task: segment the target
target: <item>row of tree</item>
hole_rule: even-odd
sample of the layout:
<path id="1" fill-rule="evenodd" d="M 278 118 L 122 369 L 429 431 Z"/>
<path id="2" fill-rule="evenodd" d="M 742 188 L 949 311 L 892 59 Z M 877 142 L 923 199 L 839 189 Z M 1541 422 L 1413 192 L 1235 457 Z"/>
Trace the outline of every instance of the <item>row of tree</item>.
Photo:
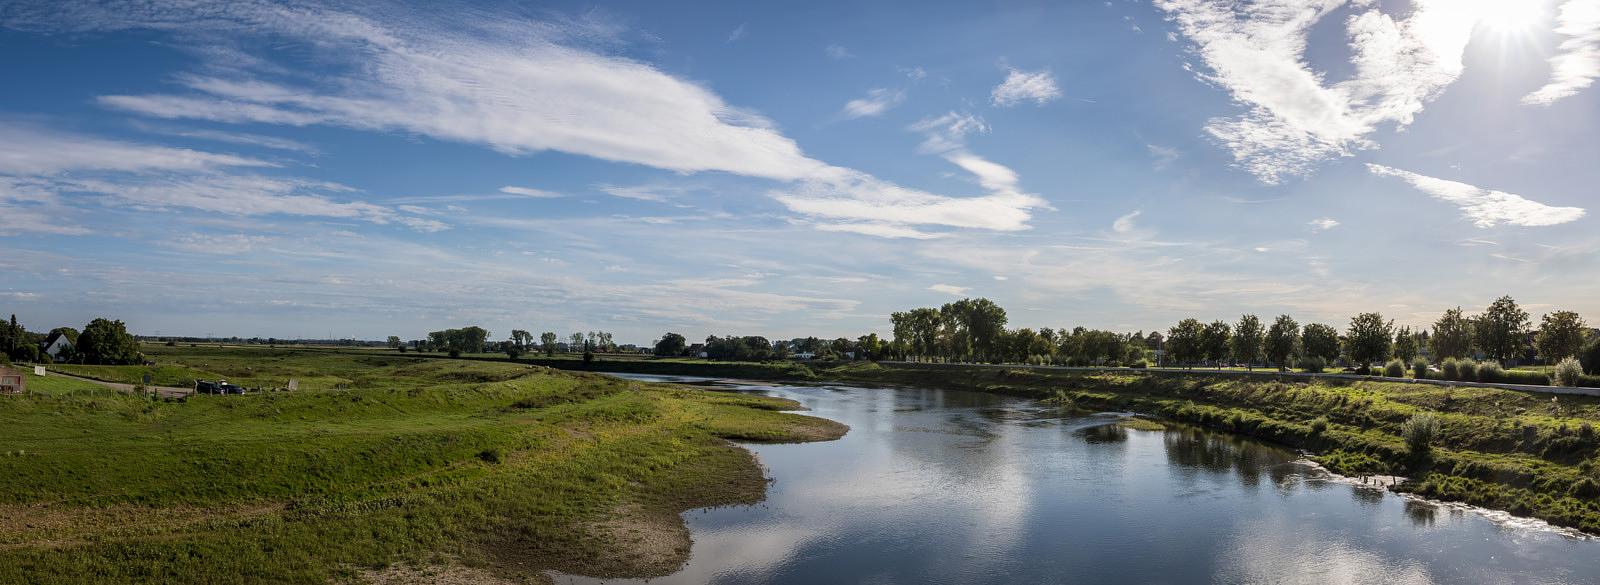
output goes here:
<path id="1" fill-rule="evenodd" d="M 0 323 L 0 355 L 8 361 L 43 363 L 54 362 L 111 365 L 129 365 L 143 363 L 144 358 L 133 335 L 128 333 L 123 321 L 97 318 L 85 325 L 81 333 L 70 327 L 58 327 L 46 333 L 31 332 L 18 322 L 16 315 L 12 314 L 8 322 Z M 65 339 L 67 344 L 56 357 L 45 354 L 44 344 L 57 335 Z"/>

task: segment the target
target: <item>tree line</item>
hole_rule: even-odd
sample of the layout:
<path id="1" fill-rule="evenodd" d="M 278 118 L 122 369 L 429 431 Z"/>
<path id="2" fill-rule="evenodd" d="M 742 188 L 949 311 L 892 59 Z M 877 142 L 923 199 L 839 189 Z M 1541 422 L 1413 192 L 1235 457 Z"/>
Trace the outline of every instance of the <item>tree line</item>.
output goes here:
<path id="1" fill-rule="evenodd" d="M 13 313 L 8 322 L 0 322 L 0 357 L 6 362 L 55 363 L 70 363 L 104 365 L 136 365 L 144 362 L 144 356 L 139 350 L 137 340 L 128 332 L 123 321 L 100 318 L 93 319 L 80 331 L 70 327 L 59 327 L 43 333 L 27 331 Z M 57 334 L 66 340 L 66 345 L 56 357 L 46 353 L 44 345 Z"/>
<path id="2" fill-rule="evenodd" d="M 546 331 L 539 335 L 536 342 L 533 334 L 527 330 L 513 329 L 505 341 L 490 341 L 491 332 L 481 327 L 474 325 L 466 327 L 429 332 L 426 338 L 402 342 L 400 336 L 388 336 L 387 344 L 398 351 L 447 352 L 454 358 L 463 354 L 493 352 L 502 353 L 513 359 L 526 354 L 542 352 L 551 357 L 558 352 L 615 352 L 630 346 L 617 346 L 611 332 L 599 331 L 575 332 L 567 336 L 565 341 L 553 331 Z"/>

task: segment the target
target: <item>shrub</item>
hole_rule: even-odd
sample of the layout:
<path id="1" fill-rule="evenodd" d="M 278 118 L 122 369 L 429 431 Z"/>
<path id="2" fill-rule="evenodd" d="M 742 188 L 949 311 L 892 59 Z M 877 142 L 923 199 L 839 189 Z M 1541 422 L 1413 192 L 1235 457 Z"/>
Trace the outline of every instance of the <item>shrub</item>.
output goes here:
<path id="1" fill-rule="evenodd" d="M 502 461 L 502 456 L 500 451 L 496 448 L 490 448 L 479 452 L 477 456 L 479 459 L 488 463 L 497 464 Z"/>
<path id="2" fill-rule="evenodd" d="M 1314 356 L 1305 358 L 1300 361 L 1300 366 L 1308 372 L 1315 373 L 1320 373 L 1324 371 L 1326 364 L 1323 358 Z"/>
<path id="3" fill-rule="evenodd" d="M 1432 413 L 1423 412 L 1412 416 L 1402 424 L 1401 433 L 1412 454 L 1421 456 L 1428 453 L 1431 447 L 1431 443 L 1438 434 L 1440 425 L 1438 417 Z"/>
<path id="4" fill-rule="evenodd" d="M 1455 380 L 1459 379 L 1459 372 L 1458 361 L 1454 358 L 1446 358 L 1441 363 L 1441 378 L 1448 380 Z"/>
<path id="5" fill-rule="evenodd" d="M 1424 358 L 1415 358 L 1411 363 L 1412 374 L 1415 379 L 1427 379 L 1429 372 L 1429 364 Z"/>
<path id="6" fill-rule="evenodd" d="M 1523 370 L 1507 370 L 1502 373 L 1501 382 L 1529 385 L 1550 385 L 1550 376 L 1543 372 Z"/>
<path id="7" fill-rule="evenodd" d="M 1130 364 L 1128 367 L 1136 369 L 1143 369 L 1148 367 L 1148 363 L 1144 360 L 1141 359 Z"/>
<path id="8" fill-rule="evenodd" d="M 1600 335 L 1594 335 L 1580 352 L 1579 357 L 1580 362 L 1583 366 L 1586 373 L 1600 375 Z"/>
<path id="9" fill-rule="evenodd" d="M 1583 374 L 1582 365 L 1576 358 L 1568 357 L 1559 362 L 1554 369 L 1552 377 L 1552 384 L 1559 386 L 1575 387 L 1579 385 L 1579 381 Z"/>
<path id="10" fill-rule="evenodd" d="M 1320 417 L 1310 422 L 1310 431 L 1313 436 L 1320 436 L 1327 430 L 1329 423 L 1325 417 Z"/>
<path id="11" fill-rule="evenodd" d="M 1479 364 L 1477 368 L 1477 377 L 1478 381 L 1487 383 L 1500 382 L 1504 382 L 1506 377 L 1504 370 L 1498 362 L 1491 360 Z"/>
<path id="12" fill-rule="evenodd" d="M 1455 380 L 1466 381 L 1476 381 L 1478 377 L 1478 363 L 1472 360 L 1463 359 L 1457 362 L 1458 376 Z"/>
<path id="13" fill-rule="evenodd" d="M 1400 359 L 1395 359 L 1388 362 L 1385 366 L 1382 374 L 1387 377 L 1399 378 L 1405 376 L 1406 366 Z"/>
<path id="14" fill-rule="evenodd" d="M 459 358 L 461 355 L 461 351 L 458 349 L 450 349 L 448 353 L 450 358 Z"/>

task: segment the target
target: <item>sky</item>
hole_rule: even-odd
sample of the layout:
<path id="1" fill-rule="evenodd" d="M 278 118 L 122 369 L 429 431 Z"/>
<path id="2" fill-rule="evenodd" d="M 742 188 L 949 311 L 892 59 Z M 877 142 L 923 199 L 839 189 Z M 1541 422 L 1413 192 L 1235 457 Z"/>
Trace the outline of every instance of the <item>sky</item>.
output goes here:
<path id="1" fill-rule="evenodd" d="M 1011 326 L 1163 330 L 1183 317 L 1235 320 L 1242 312 L 1343 325 L 1355 312 L 1378 311 L 1404 325 L 1424 326 L 1449 306 L 1474 311 L 1509 293 L 1535 315 L 1568 308 L 1600 322 L 1600 164 L 1600 0 L 1183 0 L 1066 2 L 318 3 L 174 1 L 92 2 L 0 2 L 0 307 L 37 331 L 109 315 L 141 334 L 382 339 L 477 323 L 502 339 L 511 331 L 613 331 L 619 343 L 649 343 L 663 333 L 827 337 L 889 334 L 889 312 L 982 295 L 1009 309 Z"/>

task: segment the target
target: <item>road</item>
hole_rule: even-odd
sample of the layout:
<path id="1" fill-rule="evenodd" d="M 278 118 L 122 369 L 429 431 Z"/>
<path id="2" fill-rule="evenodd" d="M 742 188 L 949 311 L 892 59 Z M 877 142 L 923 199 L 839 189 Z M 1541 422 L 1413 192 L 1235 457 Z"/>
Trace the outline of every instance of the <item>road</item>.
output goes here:
<path id="1" fill-rule="evenodd" d="M 51 370 L 48 375 L 72 378 L 97 384 L 120 391 L 131 393 L 135 391 L 135 385 L 131 384 L 111 382 L 67 374 Z M 186 396 L 194 393 L 193 388 L 173 387 L 149 385 L 145 387 L 147 392 L 153 391 L 163 398 L 173 398 Z"/>

